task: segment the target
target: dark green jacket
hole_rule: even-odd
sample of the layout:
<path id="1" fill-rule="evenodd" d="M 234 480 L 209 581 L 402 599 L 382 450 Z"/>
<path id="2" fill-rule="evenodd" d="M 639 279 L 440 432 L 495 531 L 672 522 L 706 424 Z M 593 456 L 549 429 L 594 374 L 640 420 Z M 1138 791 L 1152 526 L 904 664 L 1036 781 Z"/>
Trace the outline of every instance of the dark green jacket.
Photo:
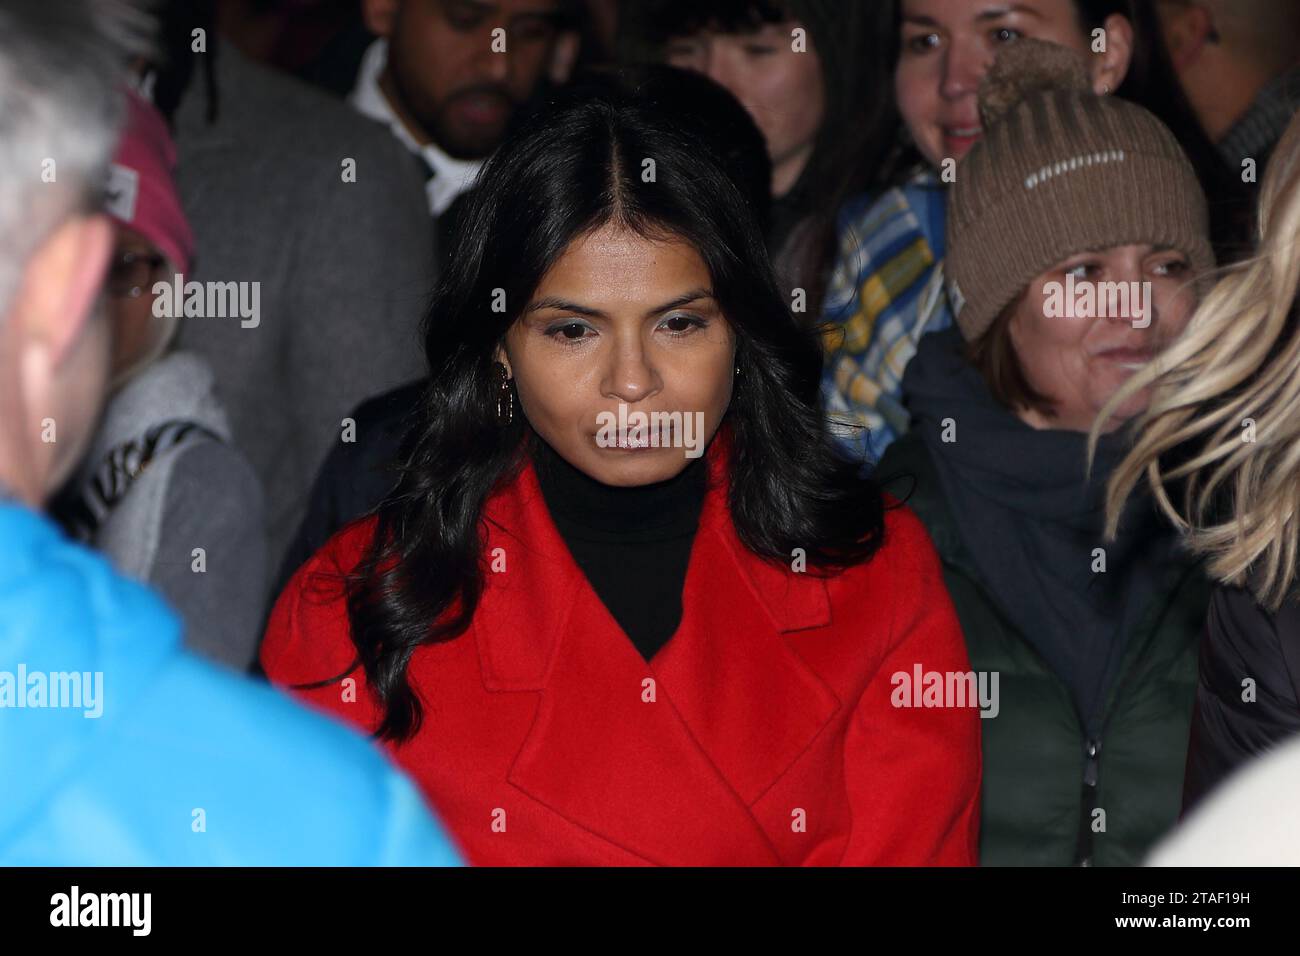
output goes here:
<path id="1" fill-rule="evenodd" d="M 1090 742 L 1066 684 L 999 611 L 965 547 L 941 489 L 932 458 L 916 432 L 892 444 L 876 472 L 888 491 L 906 501 L 927 527 L 943 564 L 945 581 L 962 625 L 974 671 L 999 673 L 999 713 L 982 721 L 983 776 L 980 860 L 983 865 L 1136 865 L 1178 818 L 1197 671 L 1197 650 L 1211 591 L 1198 566 L 1187 560 L 1169 566 L 1160 598 L 1152 603 L 1135 634 L 1129 635 L 1119 676 L 1108 690 L 1101 733 Z"/>

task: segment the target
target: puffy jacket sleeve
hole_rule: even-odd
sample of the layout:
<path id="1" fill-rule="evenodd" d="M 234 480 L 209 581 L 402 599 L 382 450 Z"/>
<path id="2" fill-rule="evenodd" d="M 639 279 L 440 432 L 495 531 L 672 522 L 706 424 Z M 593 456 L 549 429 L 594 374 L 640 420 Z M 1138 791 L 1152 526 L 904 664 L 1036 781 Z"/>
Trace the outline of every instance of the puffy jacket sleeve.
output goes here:
<path id="1" fill-rule="evenodd" d="M 920 521 L 904 508 L 889 511 L 886 544 L 872 561 L 881 562 L 888 594 L 893 594 L 891 641 L 882 663 L 860 699 L 845 743 L 845 776 L 854 820 L 842 865 L 975 865 L 977 861 L 981 765 L 980 720 L 978 706 L 896 707 L 894 701 L 906 699 L 893 675 L 912 677 L 918 664 L 922 673 L 970 673 L 970 664 L 959 622 L 942 579 L 939 560 Z"/>
<path id="2" fill-rule="evenodd" d="M 374 864 L 380 866 L 465 866 L 464 855 L 457 843 L 428 808 L 415 785 L 399 769 L 387 767 L 383 776 L 387 799 L 380 817 L 384 827 L 382 836 L 375 848 Z"/>
<path id="3" fill-rule="evenodd" d="M 1257 604 L 1247 589 L 1218 587 L 1211 600 L 1200 654 L 1199 675 L 1184 784 L 1183 809 L 1185 813 L 1239 766 L 1279 741 L 1300 731 L 1300 608 L 1287 604 L 1275 617 Z"/>
<path id="4" fill-rule="evenodd" d="M 374 519 L 366 519 L 346 526 L 294 574 L 275 604 L 261 650 L 261 663 L 269 679 L 301 700 L 366 732 L 373 732 L 379 721 L 380 710 L 365 681 L 364 672 L 355 666 L 355 649 L 351 640 L 346 604 L 345 574 L 355 567 L 373 533 Z M 454 839 L 432 814 L 416 786 L 379 747 L 371 741 L 373 768 L 366 766 L 377 789 L 372 823 L 378 828 L 366 865 L 393 866 L 463 866 L 463 856 Z"/>

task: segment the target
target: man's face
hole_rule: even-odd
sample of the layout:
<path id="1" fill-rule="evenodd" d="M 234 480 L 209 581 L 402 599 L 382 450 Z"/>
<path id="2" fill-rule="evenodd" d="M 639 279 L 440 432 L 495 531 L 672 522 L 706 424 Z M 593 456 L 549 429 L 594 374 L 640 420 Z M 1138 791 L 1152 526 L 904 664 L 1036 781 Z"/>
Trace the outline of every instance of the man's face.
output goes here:
<path id="1" fill-rule="evenodd" d="M 60 447 L 51 459 L 45 486 L 46 496 L 52 495 L 70 476 L 93 438 L 108 388 L 112 336 L 107 304 L 101 299 L 95 302 L 82 330 L 63 359 L 55 368 L 47 408 L 58 412 L 47 417 L 59 427 L 55 444 Z M 30 424 L 35 431 L 35 419 Z"/>
<path id="2" fill-rule="evenodd" d="M 516 109 L 531 96 L 545 73 L 557 39 L 560 0 L 401 0 L 392 21 L 385 88 L 406 118 L 449 155 L 463 159 L 485 158 L 499 144 Z"/>
<path id="3" fill-rule="evenodd" d="M 112 243 L 112 228 L 105 215 L 71 216 L 29 257 L 11 308 L 0 319 L 0 475 L 2 484 L 36 508 L 69 477 L 92 437 L 106 389 L 110 348 L 109 326 L 99 292 Z"/>

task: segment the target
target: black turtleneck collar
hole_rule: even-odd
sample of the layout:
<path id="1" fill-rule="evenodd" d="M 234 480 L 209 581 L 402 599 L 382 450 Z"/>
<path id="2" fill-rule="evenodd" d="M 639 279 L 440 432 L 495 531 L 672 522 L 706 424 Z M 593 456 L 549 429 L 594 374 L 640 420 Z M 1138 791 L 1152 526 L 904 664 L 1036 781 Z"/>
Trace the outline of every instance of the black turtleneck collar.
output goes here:
<path id="1" fill-rule="evenodd" d="M 542 495 L 554 523 L 574 559 L 607 609 L 645 660 L 650 661 L 678 629 L 682 613 L 682 591 L 708 482 L 708 470 L 702 457 L 691 460 L 679 474 L 667 480 L 643 486 L 616 487 L 603 484 L 569 464 L 543 440 L 534 441 L 533 460 Z"/>
<path id="2" fill-rule="evenodd" d="M 533 462 L 548 510 L 566 537 L 575 534 L 589 540 L 652 541 L 692 534 L 696 526 L 707 486 L 708 470 L 703 456 L 689 460 L 685 468 L 673 478 L 647 485 L 627 487 L 610 486 L 596 480 L 570 464 L 541 438 L 534 440 Z"/>

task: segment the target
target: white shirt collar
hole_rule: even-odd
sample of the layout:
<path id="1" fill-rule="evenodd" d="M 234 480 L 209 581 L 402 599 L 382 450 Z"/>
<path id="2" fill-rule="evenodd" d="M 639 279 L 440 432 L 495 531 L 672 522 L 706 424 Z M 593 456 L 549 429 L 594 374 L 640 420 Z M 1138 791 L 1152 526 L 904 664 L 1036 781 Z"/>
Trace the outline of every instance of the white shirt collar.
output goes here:
<path id="1" fill-rule="evenodd" d="M 470 188 L 483 164 L 483 160 L 458 160 L 448 155 L 434 143 L 421 146 L 397 115 L 379 84 L 379 78 L 386 64 L 387 42 L 380 37 L 368 47 L 361 63 L 356 84 L 347 100 L 359 112 L 388 126 L 399 141 L 413 153 L 422 157 L 434 171 L 435 175 L 425 185 L 431 213 L 436 216 L 446 211 L 457 197 Z"/>

